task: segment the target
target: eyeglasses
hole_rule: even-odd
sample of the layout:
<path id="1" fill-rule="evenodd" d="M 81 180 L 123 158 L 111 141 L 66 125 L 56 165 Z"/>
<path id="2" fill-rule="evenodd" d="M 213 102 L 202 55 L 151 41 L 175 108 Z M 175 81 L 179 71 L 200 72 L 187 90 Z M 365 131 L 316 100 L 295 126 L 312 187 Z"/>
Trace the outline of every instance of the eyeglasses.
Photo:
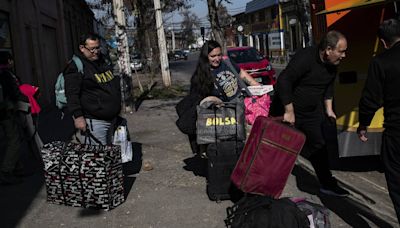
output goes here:
<path id="1" fill-rule="evenodd" d="M 100 47 L 96 47 L 90 48 L 90 49 L 85 46 L 82 46 L 89 51 L 89 52 L 94 53 L 97 51 L 97 52 L 100 51 L 101 48 Z"/>

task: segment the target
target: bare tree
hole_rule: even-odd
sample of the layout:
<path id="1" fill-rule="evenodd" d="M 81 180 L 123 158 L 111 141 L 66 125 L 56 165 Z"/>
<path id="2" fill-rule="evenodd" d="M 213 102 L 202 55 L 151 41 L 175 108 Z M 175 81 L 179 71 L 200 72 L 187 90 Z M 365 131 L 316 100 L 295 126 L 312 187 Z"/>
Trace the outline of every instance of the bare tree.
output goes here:
<path id="1" fill-rule="evenodd" d="M 209 18 L 213 36 L 214 39 L 221 44 L 223 53 L 226 54 L 226 43 L 225 39 L 224 34 L 220 25 L 219 19 L 218 16 L 218 6 L 216 0 L 207 0 L 208 10 L 209 14 Z M 219 1 L 219 3 L 220 5 L 221 1 Z"/>
<path id="2" fill-rule="evenodd" d="M 137 32 L 137 37 L 135 37 L 136 41 L 137 47 L 144 55 L 147 59 L 151 59 L 151 70 L 154 74 L 160 70 L 159 55 L 159 51 L 157 43 L 157 37 L 153 35 L 156 30 L 155 13 L 153 3 L 152 1 L 135 0 L 131 0 L 133 8 L 136 14 Z M 161 0 L 161 8 L 162 12 L 166 13 L 171 12 L 177 9 L 184 9 L 188 7 L 189 0 Z"/>
<path id="3" fill-rule="evenodd" d="M 224 5 L 220 4 L 218 7 L 218 14 L 220 25 L 223 28 L 229 27 L 233 22 L 233 17 L 229 14 L 227 9 Z"/>
<path id="4" fill-rule="evenodd" d="M 305 45 L 308 46 L 312 46 L 313 44 L 312 30 L 311 19 L 311 12 L 309 0 L 298 0 L 296 1 L 297 5 L 297 16 L 299 20 L 304 38 Z"/>
<path id="5" fill-rule="evenodd" d="M 185 11 L 181 12 L 181 15 L 183 18 L 181 25 L 182 31 L 181 31 L 183 36 L 186 43 L 185 47 L 189 45 L 187 44 L 191 44 L 195 42 L 196 41 L 196 37 L 193 31 L 195 29 L 200 27 L 198 15 L 194 14 L 187 10 L 183 10 Z"/>
<path id="6" fill-rule="evenodd" d="M 209 16 L 209 19 L 211 26 L 213 37 L 215 40 L 221 44 L 224 55 L 228 54 L 227 53 L 226 42 L 226 38 L 225 36 L 223 27 L 230 23 L 230 20 L 228 23 L 229 17 L 226 9 L 227 8 L 222 5 L 222 2 L 225 2 L 229 4 L 233 3 L 229 0 L 218 0 L 218 2 L 215 0 L 207 0 Z"/>

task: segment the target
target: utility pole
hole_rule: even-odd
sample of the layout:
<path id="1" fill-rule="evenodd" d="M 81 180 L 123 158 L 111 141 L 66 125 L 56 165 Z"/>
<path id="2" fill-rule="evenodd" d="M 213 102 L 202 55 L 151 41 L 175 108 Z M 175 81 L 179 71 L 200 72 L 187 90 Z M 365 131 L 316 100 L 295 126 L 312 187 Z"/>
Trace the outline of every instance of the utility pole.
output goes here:
<path id="1" fill-rule="evenodd" d="M 131 73 L 129 53 L 128 38 L 126 32 L 126 21 L 125 17 L 124 10 L 123 0 L 113 0 L 114 13 L 115 25 L 115 30 L 116 38 L 118 46 L 118 61 L 120 81 L 121 89 L 122 107 L 125 108 L 125 94 L 124 77 L 131 77 Z"/>
<path id="2" fill-rule="evenodd" d="M 167 53 L 165 36 L 164 29 L 162 21 L 161 8 L 160 4 L 160 0 L 154 0 L 155 15 L 156 19 L 156 24 L 158 39 L 158 43 L 160 55 L 160 60 L 162 77 L 163 81 L 165 87 L 170 87 L 171 85 L 171 81 L 169 67 L 168 58 Z"/>
<path id="3" fill-rule="evenodd" d="M 168 28 L 168 31 L 172 32 L 171 33 L 171 37 L 172 43 L 171 41 L 172 45 L 172 50 L 173 52 L 176 48 L 175 41 L 175 35 L 173 26 L 172 26 Z"/>

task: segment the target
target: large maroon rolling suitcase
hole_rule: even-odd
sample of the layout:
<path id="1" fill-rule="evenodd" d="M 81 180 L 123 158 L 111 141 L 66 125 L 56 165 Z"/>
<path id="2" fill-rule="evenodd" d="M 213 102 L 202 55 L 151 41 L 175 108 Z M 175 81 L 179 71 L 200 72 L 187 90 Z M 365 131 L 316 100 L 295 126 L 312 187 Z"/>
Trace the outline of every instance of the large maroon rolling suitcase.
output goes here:
<path id="1" fill-rule="evenodd" d="M 305 135 L 300 131 L 278 121 L 265 117 L 261 116 L 256 119 L 244 148 L 234 169 L 231 176 L 231 180 L 238 188 L 244 192 L 271 196 L 278 199 L 284 188 L 289 175 L 293 169 L 297 156 L 301 150 L 305 142 Z"/>

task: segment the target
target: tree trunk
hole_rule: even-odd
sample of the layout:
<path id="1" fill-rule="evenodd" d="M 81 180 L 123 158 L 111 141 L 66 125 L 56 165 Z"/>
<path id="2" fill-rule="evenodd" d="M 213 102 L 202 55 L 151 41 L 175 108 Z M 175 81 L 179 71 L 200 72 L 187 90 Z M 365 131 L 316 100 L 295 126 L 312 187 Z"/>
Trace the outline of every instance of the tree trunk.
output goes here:
<path id="1" fill-rule="evenodd" d="M 312 31 L 311 16 L 310 5 L 309 0 L 297 0 L 298 15 L 297 15 L 300 22 L 301 28 L 302 26 L 302 31 L 304 38 L 305 46 L 312 46 L 314 41 L 313 42 Z"/>
<path id="2" fill-rule="evenodd" d="M 131 77 L 130 61 L 129 56 L 129 51 L 127 35 L 126 30 L 126 22 L 125 15 L 123 9 L 124 9 L 123 0 L 113 0 L 114 13 L 115 29 L 116 36 L 118 47 L 117 46 L 118 54 L 118 61 L 120 81 L 122 106 L 126 112 L 126 97 L 130 97 L 130 94 L 125 94 L 126 92 L 130 93 L 132 91 L 126 91 L 125 89 L 130 87 L 126 85 L 124 79 L 127 77 Z"/>
<path id="3" fill-rule="evenodd" d="M 226 41 L 225 36 L 224 38 L 224 33 L 220 25 L 218 17 L 218 8 L 215 0 L 207 0 L 208 7 L 209 17 L 210 22 L 213 35 L 213 37 L 217 42 L 221 44 L 223 54 L 225 55 L 227 54 Z"/>

